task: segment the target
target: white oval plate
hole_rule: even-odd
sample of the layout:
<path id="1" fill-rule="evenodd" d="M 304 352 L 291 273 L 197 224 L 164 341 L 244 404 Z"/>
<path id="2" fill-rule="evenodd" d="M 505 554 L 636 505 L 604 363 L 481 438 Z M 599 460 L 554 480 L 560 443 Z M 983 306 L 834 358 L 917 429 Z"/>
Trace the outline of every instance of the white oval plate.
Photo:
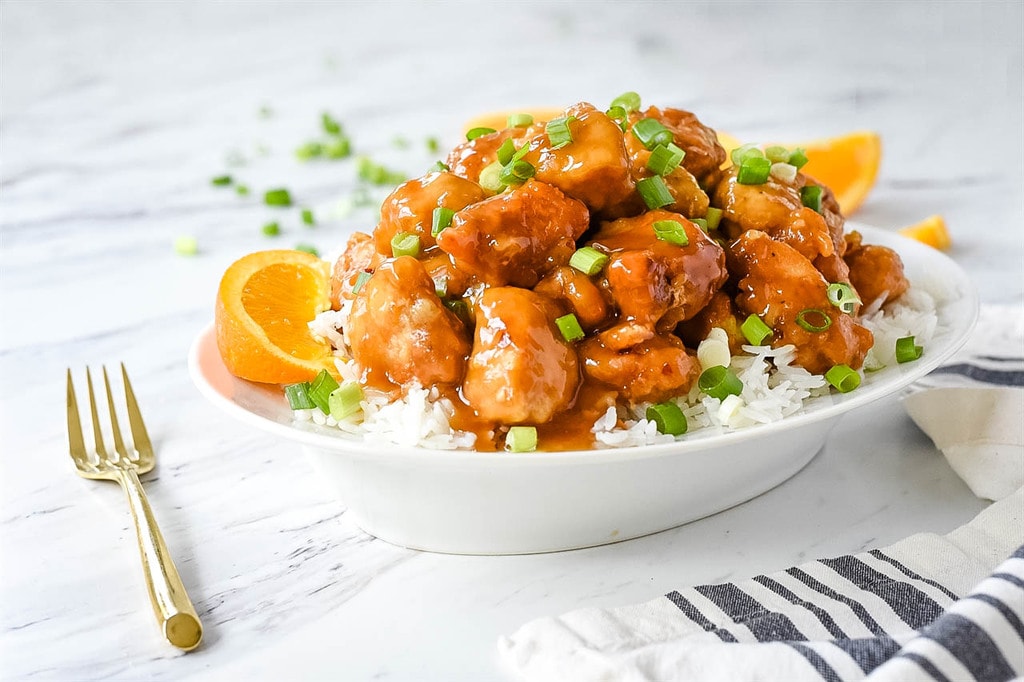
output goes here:
<path id="1" fill-rule="evenodd" d="M 942 252 L 884 230 L 849 224 L 864 235 L 864 242 L 886 245 L 899 251 L 913 286 L 924 288 L 937 298 L 939 326 L 920 360 L 870 373 L 856 391 L 811 400 L 803 412 L 774 423 L 728 432 L 704 429 L 673 443 L 614 449 L 519 454 L 436 450 L 368 442 L 335 429 L 294 421 L 280 390 L 232 377 L 220 358 L 212 325 L 199 334 L 189 352 L 189 369 L 196 386 L 212 403 L 243 422 L 305 446 L 315 463 L 336 487 L 357 524 L 367 532 L 395 544 L 432 551 L 474 554 L 512 554 L 563 550 L 615 542 L 670 528 L 731 507 L 773 488 L 800 470 L 820 450 L 837 419 L 851 410 L 894 393 L 933 370 L 964 344 L 978 316 L 978 296 L 966 273 Z"/>

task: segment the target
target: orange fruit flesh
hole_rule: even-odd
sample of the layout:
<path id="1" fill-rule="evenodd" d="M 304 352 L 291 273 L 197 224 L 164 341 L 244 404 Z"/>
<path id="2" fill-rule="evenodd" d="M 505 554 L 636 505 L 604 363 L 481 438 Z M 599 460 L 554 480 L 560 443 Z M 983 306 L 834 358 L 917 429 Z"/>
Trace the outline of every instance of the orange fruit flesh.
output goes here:
<path id="1" fill-rule="evenodd" d="M 215 311 L 215 325 L 218 347 L 227 368 L 234 376 L 262 383 L 290 383 L 312 379 L 323 369 L 335 373 L 331 347 L 308 331 L 308 324 L 320 312 L 328 308 L 329 266 L 318 258 L 304 252 L 280 250 L 252 253 L 238 260 L 227 269 L 221 281 Z"/>
<path id="2" fill-rule="evenodd" d="M 933 215 L 915 224 L 899 229 L 899 234 L 916 240 L 940 250 L 947 250 L 951 245 L 951 239 L 944 220 L 941 215 Z"/>

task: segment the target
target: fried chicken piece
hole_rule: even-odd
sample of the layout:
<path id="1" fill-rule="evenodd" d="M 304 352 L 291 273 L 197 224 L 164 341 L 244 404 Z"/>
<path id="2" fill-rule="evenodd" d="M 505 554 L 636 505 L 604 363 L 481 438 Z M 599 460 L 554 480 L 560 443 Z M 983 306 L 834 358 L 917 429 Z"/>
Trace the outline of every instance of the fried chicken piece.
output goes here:
<path id="1" fill-rule="evenodd" d="M 657 402 L 687 392 L 699 374 L 699 364 L 678 338 L 670 334 L 656 334 L 644 327 L 634 324 L 628 324 L 615 327 L 590 338 L 580 345 L 579 351 L 584 371 L 591 378 L 614 387 L 622 397 L 632 402 Z"/>
<path id="2" fill-rule="evenodd" d="M 462 380 L 467 356 L 470 350 L 468 331 L 456 315 L 446 308 L 435 292 L 434 284 L 420 261 L 409 255 L 384 262 L 363 286 L 353 303 L 347 329 L 353 357 L 364 370 L 366 379 L 371 384 L 385 387 L 388 383 L 402 386 L 414 380 L 425 386 L 457 383 Z"/>
<path id="3" fill-rule="evenodd" d="M 372 235 L 360 232 L 354 232 L 350 237 L 344 250 L 332 268 L 331 285 L 331 300 L 332 308 L 336 310 L 340 309 L 341 301 L 353 297 L 352 292 L 360 272 L 372 273 L 382 259 L 375 249 Z"/>
<path id="4" fill-rule="evenodd" d="M 882 304 L 900 297 L 909 287 L 909 282 L 905 276 L 902 260 L 895 251 L 880 245 L 863 245 L 859 232 L 852 232 L 847 236 L 848 246 L 844 259 L 849 268 L 849 280 L 866 306 L 882 299 Z"/>
<path id="5" fill-rule="evenodd" d="M 606 288 L 625 321 L 631 321 L 663 331 L 671 330 L 677 323 L 691 317 L 707 304 L 728 277 L 723 249 L 696 225 L 679 214 L 657 209 L 638 216 L 603 223 L 591 241 L 591 245 L 610 255 L 610 260 L 604 271 L 602 285 Z M 683 226 L 689 242 L 685 247 L 657 238 L 652 225 L 658 221 L 674 221 Z"/>
<path id="6" fill-rule="evenodd" d="M 743 315 L 758 314 L 775 332 L 774 347 L 792 343 L 796 348 L 796 363 L 813 373 L 822 374 L 836 364 L 846 364 L 855 369 L 860 367 L 873 342 L 873 337 L 870 331 L 829 303 L 826 292 L 829 284 L 808 259 L 787 244 L 774 240 L 762 231 L 748 230 L 730 245 L 728 253 L 730 271 L 738 278 L 736 304 Z M 812 326 L 828 327 L 820 331 L 809 331 L 797 322 L 801 317 Z"/>
<path id="7" fill-rule="evenodd" d="M 448 155 L 446 161 L 451 173 L 478 184 L 482 170 L 497 160 L 497 151 L 506 139 L 511 138 L 516 141 L 516 147 L 520 146 L 528 139 L 543 133 L 544 127 L 543 123 L 537 123 L 527 128 L 518 127 L 506 129 L 483 135 L 454 147 Z"/>
<path id="8" fill-rule="evenodd" d="M 630 122 L 634 123 L 643 118 L 656 119 L 672 133 L 674 143 L 686 153 L 681 166 L 699 182 L 705 186 L 711 186 L 717 181 L 722 163 L 726 160 L 726 152 L 718 141 L 715 131 L 701 123 L 693 113 L 683 110 L 672 108 L 661 109 L 652 106 L 643 112 L 635 112 L 630 115 Z"/>
<path id="9" fill-rule="evenodd" d="M 391 240 L 398 233 L 411 233 L 419 236 L 422 250 L 426 250 L 435 245 L 435 238 L 431 234 L 434 208 L 442 207 L 457 211 L 484 199 L 487 195 L 479 185 L 456 175 L 445 172 L 435 172 L 406 182 L 395 189 L 381 204 L 381 218 L 374 232 L 376 250 L 387 257 L 392 255 Z"/>
<path id="10" fill-rule="evenodd" d="M 608 315 L 608 307 L 603 294 L 598 286 L 589 276 L 569 266 L 560 266 L 551 272 L 534 287 L 534 291 L 565 303 L 577 318 L 583 328 L 588 331 L 599 327 L 605 320 Z"/>
<path id="11" fill-rule="evenodd" d="M 731 298 L 725 291 L 719 290 L 712 297 L 709 303 L 693 317 L 681 323 L 675 330 L 682 340 L 691 348 L 696 348 L 703 340 L 707 338 L 711 330 L 716 327 L 723 329 L 728 337 L 730 350 L 734 353 L 740 352 L 743 345 L 748 343 L 740 328 L 746 316 L 741 316 Z"/>
<path id="12" fill-rule="evenodd" d="M 579 382 L 579 368 L 575 350 L 564 341 L 554 322 L 562 312 L 551 299 L 529 290 L 513 287 L 494 287 L 485 289 L 476 306 L 476 332 L 463 387 L 463 396 L 481 418 L 508 424 L 526 423 L 543 424 L 568 407 L 574 398 Z"/>
<path id="13" fill-rule="evenodd" d="M 589 226 L 589 214 L 584 204 L 567 196 L 551 185 L 532 180 L 522 186 L 469 206 L 456 214 L 450 227 L 441 232 L 437 239 L 440 248 L 450 254 L 457 268 L 491 286 L 512 285 L 531 288 L 548 272 L 566 263 L 575 249 L 575 242 Z"/>

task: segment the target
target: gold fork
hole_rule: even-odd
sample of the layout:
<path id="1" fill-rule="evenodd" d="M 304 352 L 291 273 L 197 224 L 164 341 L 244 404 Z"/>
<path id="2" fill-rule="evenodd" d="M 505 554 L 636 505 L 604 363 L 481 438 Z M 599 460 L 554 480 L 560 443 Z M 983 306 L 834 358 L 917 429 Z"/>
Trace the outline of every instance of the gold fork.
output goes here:
<path id="1" fill-rule="evenodd" d="M 133 459 L 123 441 L 118 423 L 106 368 L 103 373 L 108 409 L 114 444 L 114 452 L 110 452 L 104 444 L 91 376 L 87 367 L 86 373 L 92 424 L 95 442 L 95 453 L 92 457 L 86 448 L 70 368 L 67 373 L 67 416 L 70 453 L 79 475 L 86 478 L 109 480 L 119 482 L 126 494 L 137 534 L 138 544 L 151 603 L 166 639 L 173 645 L 186 651 L 194 649 L 201 642 L 202 626 L 174 565 L 140 482 L 138 475 L 152 470 L 155 465 L 155 455 L 123 362 L 121 368 L 134 454 Z"/>

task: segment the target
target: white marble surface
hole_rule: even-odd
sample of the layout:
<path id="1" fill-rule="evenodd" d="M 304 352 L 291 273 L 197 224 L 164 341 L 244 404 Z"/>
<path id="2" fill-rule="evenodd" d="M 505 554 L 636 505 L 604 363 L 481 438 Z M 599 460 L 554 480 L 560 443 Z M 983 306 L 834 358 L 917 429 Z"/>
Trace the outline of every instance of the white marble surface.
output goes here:
<path id="1" fill-rule="evenodd" d="M 424 167 L 423 138 L 435 133 L 451 144 L 468 114 L 495 109 L 586 100 L 602 103 L 631 88 L 650 101 L 692 108 L 707 122 L 747 139 L 801 139 L 866 127 L 882 133 L 886 152 L 877 188 L 856 218 L 889 229 L 941 212 L 956 243 L 951 253 L 975 278 L 985 302 L 1023 304 L 1022 10 L 1019 3 L 675 3 L 358 4 L 352 3 L 50 3 L 7 0 L 0 5 L 0 464 L 0 674 L 6 679 L 500 679 L 494 640 L 531 618 L 589 605 L 619 605 L 645 600 L 678 587 L 779 569 L 804 559 L 885 544 L 916 531 L 949 531 L 983 508 L 892 399 L 844 418 L 819 456 L 795 478 L 752 502 L 684 527 L 618 545 L 556 554 L 512 557 L 444 556 L 399 549 L 359 532 L 296 447 L 243 428 L 209 407 L 189 382 L 184 359 L 191 339 L 210 320 L 218 277 L 232 260 L 251 250 L 304 241 L 330 251 L 353 229 L 373 226 L 367 210 L 303 229 L 296 211 L 277 212 L 209 185 L 210 177 L 227 170 L 256 189 L 286 184 L 300 202 L 325 215 L 356 188 L 352 162 L 299 165 L 290 152 L 317 131 L 319 112 L 328 108 L 346 125 L 359 149 L 412 173 Z M 122 360 L 130 367 L 161 462 L 145 482 L 162 528 L 207 629 L 204 645 L 187 656 L 172 651 L 160 639 L 146 599 L 124 500 L 117 487 L 77 479 L 66 454 L 63 407 L 64 370 Z M 197 236 L 201 253 L 192 259 L 175 255 L 170 245 L 180 233 Z M 273 242 L 259 232 L 267 219 L 280 218 L 285 233 Z M 394 149 L 394 135 L 405 135 L 419 151 Z M 231 150 L 249 159 L 243 167 L 224 165 Z"/>

